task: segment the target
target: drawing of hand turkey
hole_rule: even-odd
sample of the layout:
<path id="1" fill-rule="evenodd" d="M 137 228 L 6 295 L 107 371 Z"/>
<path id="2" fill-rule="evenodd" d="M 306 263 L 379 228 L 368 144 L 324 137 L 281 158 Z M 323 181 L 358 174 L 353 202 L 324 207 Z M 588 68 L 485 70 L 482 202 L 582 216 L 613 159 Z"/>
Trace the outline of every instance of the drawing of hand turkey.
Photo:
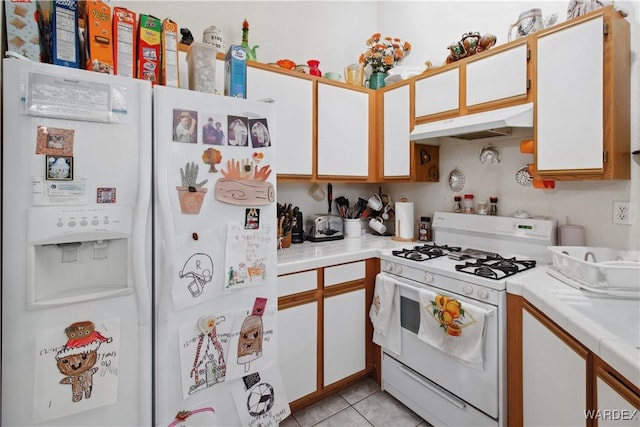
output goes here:
<path id="1" fill-rule="evenodd" d="M 255 180 L 259 180 L 266 181 L 270 175 L 271 173 L 270 167 L 271 166 L 267 165 L 260 168 L 259 169 L 256 165 L 255 168 L 253 179 Z"/>
<path id="2" fill-rule="evenodd" d="M 234 179 L 239 179 L 241 178 L 240 169 L 240 165 L 239 161 L 229 160 L 227 162 L 227 171 L 223 170 L 222 168 L 221 172 L 225 178 Z"/>

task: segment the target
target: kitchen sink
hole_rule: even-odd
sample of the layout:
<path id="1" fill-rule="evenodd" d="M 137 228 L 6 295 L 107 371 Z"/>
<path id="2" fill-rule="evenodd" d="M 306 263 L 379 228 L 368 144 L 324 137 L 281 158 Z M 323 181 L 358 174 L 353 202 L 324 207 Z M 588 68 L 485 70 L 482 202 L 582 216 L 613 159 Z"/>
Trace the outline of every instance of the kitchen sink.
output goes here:
<path id="1" fill-rule="evenodd" d="M 570 294 L 558 293 L 556 297 L 566 304 L 611 333 L 612 337 L 616 337 L 635 348 L 640 349 L 640 299 L 622 298 L 618 298 L 593 294 L 593 295 L 583 292 L 579 294 Z"/>

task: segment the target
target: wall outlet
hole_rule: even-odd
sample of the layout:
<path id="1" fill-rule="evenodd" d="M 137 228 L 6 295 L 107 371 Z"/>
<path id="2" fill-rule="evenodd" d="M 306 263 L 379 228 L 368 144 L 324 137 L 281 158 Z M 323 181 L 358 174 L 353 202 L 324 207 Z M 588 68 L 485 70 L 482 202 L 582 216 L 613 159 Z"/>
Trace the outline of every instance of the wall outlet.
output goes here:
<path id="1" fill-rule="evenodd" d="M 630 203 L 625 201 L 613 201 L 613 216 L 612 218 L 613 224 L 631 225 L 630 214 Z"/>

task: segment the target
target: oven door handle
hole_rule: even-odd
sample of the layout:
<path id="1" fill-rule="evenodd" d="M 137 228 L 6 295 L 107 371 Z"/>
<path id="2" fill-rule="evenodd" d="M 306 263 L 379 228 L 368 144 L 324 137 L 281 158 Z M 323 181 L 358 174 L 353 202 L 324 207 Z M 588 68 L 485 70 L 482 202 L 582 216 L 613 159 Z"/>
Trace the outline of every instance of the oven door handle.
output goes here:
<path id="1" fill-rule="evenodd" d="M 441 397 L 460 409 L 466 409 L 466 403 L 465 403 L 449 393 L 441 389 L 436 385 L 429 382 L 419 377 L 415 374 L 402 366 L 397 367 L 401 372 L 428 389 L 437 394 Z"/>

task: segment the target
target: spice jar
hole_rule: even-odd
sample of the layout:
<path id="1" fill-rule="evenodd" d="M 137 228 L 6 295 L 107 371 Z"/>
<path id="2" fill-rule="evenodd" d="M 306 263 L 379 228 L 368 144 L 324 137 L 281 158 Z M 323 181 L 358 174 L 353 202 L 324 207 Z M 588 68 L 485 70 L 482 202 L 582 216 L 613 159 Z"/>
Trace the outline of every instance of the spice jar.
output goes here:
<path id="1" fill-rule="evenodd" d="M 498 198 L 494 196 L 491 196 L 490 199 L 490 204 L 489 215 L 496 216 L 498 215 L 498 208 L 497 206 Z"/>
<path id="2" fill-rule="evenodd" d="M 463 211 L 462 207 L 461 196 L 454 196 L 454 200 L 453 211 L 456 213 L 460 213 Z"/>
<path id="3" fill-rule="evenodd" d="M 471 214 L 475 213 L 474 212 L 474 198 L 473 194 L 465 194 L 464 197 L 464 213 Z"/>
<path id="4" fill-rule="evenodd" d="M 420 219 L 420 224 L 418 236 L 418 240 L 423 241 L 431 241 L 432 237 L 431 218 L 422 216 Z"/>

